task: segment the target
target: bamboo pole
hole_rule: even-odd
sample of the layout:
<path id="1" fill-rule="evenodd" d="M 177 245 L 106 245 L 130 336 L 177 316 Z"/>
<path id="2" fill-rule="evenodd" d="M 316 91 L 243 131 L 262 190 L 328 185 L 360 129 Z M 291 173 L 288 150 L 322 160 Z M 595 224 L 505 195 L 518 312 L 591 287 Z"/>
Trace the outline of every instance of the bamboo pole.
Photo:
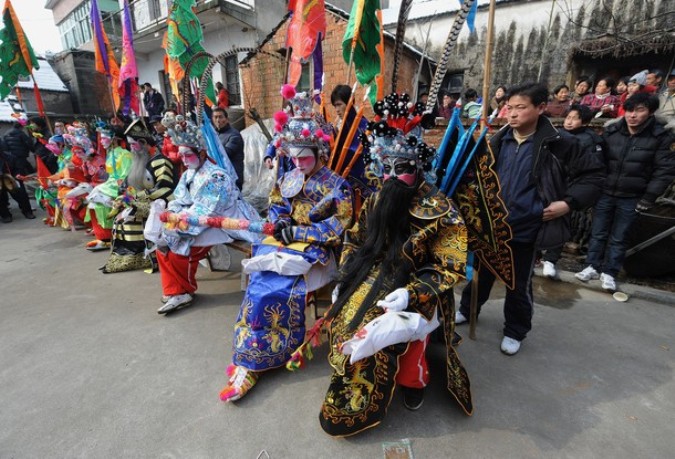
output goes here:
<path id="1" fill-rule="evenodd" d="M 53 135 L 53 132 L 50 120 L 44 108 L 44 104 L 42 100 L 41 96 L 39 92 L 39 89 L 33 75 L 31 71 L 31 79 L 33 83 L 34 87 L 34 94 L 38 108 L 38 112 L 42 111 L 39 116 L 44 116 L 49 132 L 50 136 Z"/>
<path id="2" fill-rule="evenodd" d="M 491 78 L 491 64 L 493 47 L 494 29 L 494 23 L 496 0 L 490 0 L 488 20 L 486 52 L 484 64 L 483 87 L 482 96 L 483 98 L 481 124 L 481 130 L 487 126 L 489 105 L 489 94 Z"/>

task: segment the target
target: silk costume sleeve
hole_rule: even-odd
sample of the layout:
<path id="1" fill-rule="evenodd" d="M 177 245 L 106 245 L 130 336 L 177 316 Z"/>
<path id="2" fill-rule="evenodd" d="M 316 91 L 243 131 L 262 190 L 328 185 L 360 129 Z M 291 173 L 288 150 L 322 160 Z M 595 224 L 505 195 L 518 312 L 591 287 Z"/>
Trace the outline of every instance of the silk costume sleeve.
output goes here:
<path id="1" fill-rule="evenodd" d="M 270 222 L 275 224 L 280 221 L 286 221 L 291 224 L 291 218 L 292 208 L 290 200 L 282 196 L 280 186 L 283 178 L 277 181 L 270 194 L 269 217 Z"/>
<path id="2" fill-rule="evenodd" d="M 199 188 L 199 190 L 192 199 L 192 205 L 182 211 L 190 217 L 210 217 L 219 216 L 218 210 L 222 208 L 222 203 L 231 198 L 233 183 L 222 170 L 217 170 L 210 173 L 210 176 L 205 185 Z M 191 236 L 196 237 L 209 227 L 194 225 L 188 225 L 188 229 L 177 232 L 182 236 Z"/>
<path id="3" fill-rule="evenodd" d="M 428 254 L 427 262 L 411 276 L 411 281 L 406 287 L 409 293 L 409 300 L 408 309 L 420 313 L 428 320 L 432 320 L 435 310 L 441 310 L 443 300 L 459 279 L 464 276 L 466 266 L 467 234 L 465 226 L 455 213 L 441 217 L 423 230 L 425 240 L 418 242 L 424 244 Z"/>
<path id="4" fill-rule="evenodd" d="M 310 243 L 315 243 L 326 246 L 337 247 L 341 245 L 343 232 L 351 225 L 353 216 L 353 200 L 351 187 L 345 182 L 336 188 L 313 207 L 309 214 L 309 218 L 312 223 L 308 225 L 293 225 L 293 240 Z"/>
<path id="5" fill-rule="evenodd" d="M 373 198 L 367 198 L 362 207 L 355 224 L 349 229 L 345 231 L 345 235 L 340 262 L 340 266 L 343 266 L 352 255 L 363 243 L 366 237 L 366 232 L 367 228 L 366 221 L 366 214 L 373 209 L 371 209 Z"/>

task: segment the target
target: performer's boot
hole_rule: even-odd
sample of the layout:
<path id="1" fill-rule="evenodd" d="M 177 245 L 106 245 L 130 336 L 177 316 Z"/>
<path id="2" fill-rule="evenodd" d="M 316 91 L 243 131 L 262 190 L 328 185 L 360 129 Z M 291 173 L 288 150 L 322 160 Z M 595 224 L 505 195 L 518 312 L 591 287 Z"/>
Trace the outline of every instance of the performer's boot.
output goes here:
<path id="1" fill-rule="evenodd" d="M 241 366 L 230 364 L 227 368 L 226 372 L 229 378 L 228 384 L 225 387 L 220 394 L 220 399 L 226 402 L 230 402 L 238 400 L 245 396 L 256 383 L 259 377 L 258 373 L 249 370 Z"/>

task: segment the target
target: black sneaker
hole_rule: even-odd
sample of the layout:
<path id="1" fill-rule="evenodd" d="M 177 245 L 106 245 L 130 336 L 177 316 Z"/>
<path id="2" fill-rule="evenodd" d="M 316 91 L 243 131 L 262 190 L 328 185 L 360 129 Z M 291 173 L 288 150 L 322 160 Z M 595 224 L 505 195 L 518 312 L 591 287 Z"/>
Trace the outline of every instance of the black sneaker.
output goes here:
<path id="1" fill-rule="evenodd" d="M 424 388 L 419 389 L 402 386 L 403 394 L 403 400 L 404 406 L 408 409 L 412 411 L 416 411 L 422 406 L 424 399 Z"/>
<path id="2" fill-rule="evenodd" d="M 32 211 L 25 211 L 27 212 L 23 212 L 23 216 L 24 215 L 26 219 L 34 219 L 36 218 Z"/>
<path id="3" fill-rule="evenodd" d="M 13 217 L 10 215 L 6 216 L 1 217 L 2 224 L 3 223 L 11 223 L 13 221 Z"/>

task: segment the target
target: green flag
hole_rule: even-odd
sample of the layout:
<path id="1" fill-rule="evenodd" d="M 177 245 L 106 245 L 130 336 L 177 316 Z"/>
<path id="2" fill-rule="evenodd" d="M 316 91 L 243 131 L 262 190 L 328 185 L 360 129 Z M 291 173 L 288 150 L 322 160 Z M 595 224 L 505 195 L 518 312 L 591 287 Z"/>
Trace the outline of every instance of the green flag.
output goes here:
<path id="1" fill-rule="evenodd" d="M 357 81 L 362 85 L 377 83 L 378 91 L 370 90 L 371 100 L 376 99 L 380 92 L 380 86 L 383 73 L 382 68 L 384 54 L 382 38 L 382 27 L 380 15 L 380 0 L 355 0 L 352 9 L 343 41 L 343 58 L 348 65 L 353 62 Z"/>
<path id="2" fill-rule="evenodd" d="M 0 99 L 4 99 L 11 91 L 18 81 L 20 76 L 30 76 L 33 68 L 39 69 L 39 65 L 31 45 L 27 39 L 9 0 L 6 0 L 3 12 L 3 21 L 4 27 L 0 32 Z"/>

